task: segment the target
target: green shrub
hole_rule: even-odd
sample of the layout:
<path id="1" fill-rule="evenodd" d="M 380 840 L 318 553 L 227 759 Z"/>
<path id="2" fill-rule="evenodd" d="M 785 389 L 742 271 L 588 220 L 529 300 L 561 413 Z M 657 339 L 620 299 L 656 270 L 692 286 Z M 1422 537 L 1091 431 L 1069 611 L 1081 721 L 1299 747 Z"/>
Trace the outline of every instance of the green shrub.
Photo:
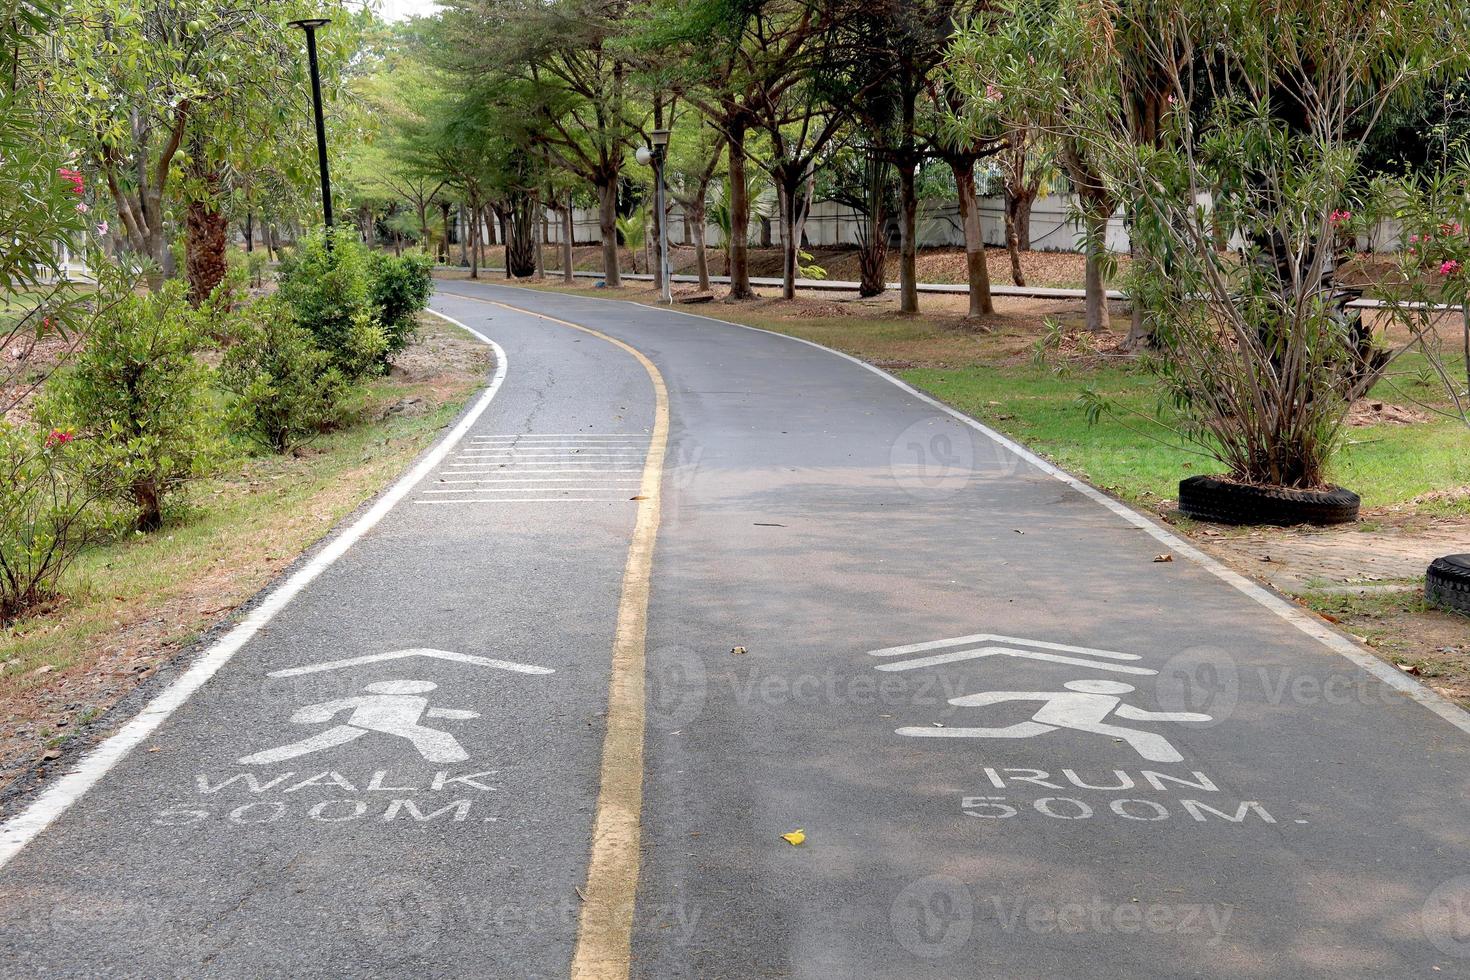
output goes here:
<path id="1" fill-rule="evenodd" d="M 370 264 L 372 301 L 387 338 L 387 355 L 391 357 L 404 349 L 412 338 L 418 315 L 428 304 L 432 289 L 433 258 L 425 251 L 411 251 L 397 257 L 381 252 L 373 252 Z"/>
<path id="2" fill-rule="evenodd" d="M 317 346 L 311 334 L 293 320 L 290 310 L 280 301 L 264 300 L 244 310 L 235 330 L 237 342 L 226 354 L 219 372 L 220 386 L 235 396 L 226 414 L 231 429 L 273 452 L 284 453 L 339 420 L 342 400 L 351 386 L 328 353 Z"/>
<path id="3" fill-rule="evenodd" d="M 208 370 L 194 357 L 204 337 L 203 315 L 187 304 L 184 284 L 172 280 L 150 295 L 124 294 L 97 315 L 72 368 L 51 378 L 38 416 L 55 427 L 72 429 L 88 437 L 101 456 L 91 475 L 93 484 L 129 503 L 135 510 L 137 530 L 150 532 L 162 526 L 164 505 L 171 495 L 205 468 L 216 440 L 208 409 Z"/>
<path id="4" fill-rule="evenodd" d="M 0 624 L 8 623 L 32 607 L 56 595 L 59 579 L 81 550 L 108 530 L 108 508 L 96 506 L 96 495 L 85 476 L 88 447 L 66 429 L 49 433 L 12 426 L 0 419 Z"/>
<path id="5" fill-rule="evenodd" d="M 339 229 L 334 232 L 315 231 L 305 237 L 281 263 L 279 296 L 289 305 L 297 323 L 309 331 L 346 377 L 357 378 L 385 365 L 390 346 L 374 305 L 369 252 L 349 229 Z"/>

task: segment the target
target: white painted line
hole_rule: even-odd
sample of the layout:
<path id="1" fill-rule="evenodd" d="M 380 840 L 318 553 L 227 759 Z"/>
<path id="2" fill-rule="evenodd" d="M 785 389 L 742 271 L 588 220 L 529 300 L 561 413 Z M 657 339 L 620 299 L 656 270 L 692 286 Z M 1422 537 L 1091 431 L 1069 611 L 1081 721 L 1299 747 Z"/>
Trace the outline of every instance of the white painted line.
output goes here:
<path id="1" fill-rule="evenodd" d="M 639 438 L 645 440 L 649 437 L 649 433 L 601 433 L 584 432 L 580 433 L 538 433 L 521 435 L 513 434 L 501 434 L 473 437 L 477 439 L 522 439 L 563 438 Z"/>
<path id="2" fill-rule="evenodd" d="M 637 459 L 642 457 L 644 453 L 638 452 L 607 453 L 595 452 L 590 453 L 573 451 L 567 452 L 548 453 L 534 452 L 530 453 L 520 452 L 509 452 L 502 450 L 468 450 L 457 454 L 457 458 L 468 458 L 491 459 L 495 458 L 510 459 L 549 458 L 588 458 Z"/>
<path id="3" fill-rule="evenodd" d="M 1149 668 L 1104 662 L 1096 660 L 1031 650 L 1024 650 L 995 646 L 987 646 L 978 648 L 951 652 L 910 660 L 879 664 L 875 669 L 882 671 L 901 671 L 924 668 L 995 656 L 1009 656 L 1040 661 L 1068 664 L 1115 672 L 1142 675 L 1156 675 L 1157 671 Z"/>
<path id="4" fill-rule="evenodd" d="M 154 732 L 296 596 L 381 521 L 385 515 L 435 469 L 485 412 L 506 378 L 507 360 L 504 350 L 491 339 L 455 319 L 435 314 L 470 333 L 493 349 L 497 368 L 483 395 L 453 429 L 410 470 L 386 491 L 363 516 L 327 543 L 316 555 L 267 595 L 238 625 L 198 657 L 191 666 L 117 731 L 84 756 L 77 766 L 50 784 L 27 808 L 0 826 L 0 869 L 8 862 L 130 752 Z"/>
<path id="5" fill-rule="evenodd" d="M 1118 652 L 994 634 L 983 633 L 965 636 L 911 644 L 872 651 L 868 655 L 878 657 L 895 656 L 941 648 L 976 643 L 996 642 L 1035 647 L 1040 649 L 1123 660 L 1137 660 L 1142 658 L 1137 654 Z"/>
<path id="6" fill-rule="evenodd" d="M 605 445 L 623 442 L 646 444 L 648 436 L 644 435 L 628 435 L 630 436 L 585 437 L 486 436 L 472 437 L 470 442 L 478 444 L 482 443 L 495 444 L 516 443 L 558 445 Z"/>
<path id="7" fill-rule="evenodd" d="M 435 500 L 416 500 L 415 503 L 424 504 L 454 504 L 487 503 L 503 504 L 507 503 L 548 502 L 629 502 L 630 498 L 621 497 L 615 498 L 577 498 L 558 497 L 554 498 L 502 498 Z"/>
<path id="8" fill-rule="evenodd" d="M 891 374 L 856 357 L 801 338 L 677 309 L 660 309 L 664 312 L 760 333 L 804 345 L 844 359 L 898 387 L 920 401 L 979 432 L 1045 474 L 1052 477 L 1099 504 L 1181 556 L 1192 561 L 1311 638 L 1365 670 L 1387 686 L 1412 698 L 1463 732 L 1470 734 L 1470 713 L 1369 652 L 1288 601 L 1229 568 L 1131 508 L 1049 462 L 995 430 L 924 393 Z M 607 303 L 627 302 L 599 297 L 585 297 Z"/>
<path id="9" fill-rule="evenodd" d="M 564 492 L 588 492 L 613 489 L 605 486 L 577 486 L 571 487 L 539 485 L 527 487 L 523 486 L 506 488 L 470 487 L 459 489 L 432 489 L 423 491 L 430 494 L 483 493 L 523 493 L 535 490 L 540 490 Z"/>
<path id="10" fill-rule="evenodd" d="M 290 677 L 412 657 L 423 657 L 490 667 L 527 674 L 554 674 L 554 669 L 430 648 L 413 648 L 278 670 L 270 673 L 270 677 Z"/>
<path id="11" fill-rule="evenodd" d="M 592 474 L 640 472 L 639 468 L 616 468 L 612 469 L 580 468 L 543 469 L 535 468 L 515 468 L 503 465 L 491 468 L 482 463 L 473 464 L 449 464 L 444 470 L 453 475 L 463 475 L 471 473 L 551 474 L 555 473 Z M 535 464 L 539 467 L 547 464 Z"/>
<path id="12" fill-rule="evenodd" d="M 442 484 L 527 484 L 550 487 L 562 483 L 583 481 L 581 475 L 574 477 L 543 477 L 527 479 L 508 479 L 498 478 L 494 479 L 440 480 L 435 482 Z M 619 485 L 638 486 L 642 481 L 632 477 L 605 480 L 603 485 L 611 487 Z"/>

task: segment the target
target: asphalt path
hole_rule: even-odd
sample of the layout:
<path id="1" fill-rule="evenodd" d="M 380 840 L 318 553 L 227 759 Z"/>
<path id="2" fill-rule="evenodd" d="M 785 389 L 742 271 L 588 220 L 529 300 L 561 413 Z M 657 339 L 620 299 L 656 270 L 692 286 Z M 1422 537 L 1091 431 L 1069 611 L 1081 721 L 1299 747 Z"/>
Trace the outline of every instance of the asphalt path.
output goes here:
<path id="1" fill-rule="evenodd" d="M 1284 602 L 1201 560 L 1181 541 L 874 370 L 793 339 L 637 305 L 464 282 L 441 283 L 433 308 L 501 343 L 505 383 L 447 455 L 132 749 L 94 771 L 95 784 L 28 837 L 0 874 L 0 955 L 7 975 L 555 976 L 590 975 L 657 977 L 1381 977 L 1470 975 L 1470 719 Z M 639 535 L 652 513 L 658 525 L 633 687 L 624 657 Z M 630 840 L 601 830 L 630 785 L 641 790 L 641 823 Z M 627 932 L 587 921 L 604 896 L 637 888 Z M 657 376 L 667 388 L 668 445 L 661 446 Z M 644 739 L 632 747 L 613 738 L 635 716 Z M 423 655 L 340 663 L 424 648 L 478 659 Z"/>

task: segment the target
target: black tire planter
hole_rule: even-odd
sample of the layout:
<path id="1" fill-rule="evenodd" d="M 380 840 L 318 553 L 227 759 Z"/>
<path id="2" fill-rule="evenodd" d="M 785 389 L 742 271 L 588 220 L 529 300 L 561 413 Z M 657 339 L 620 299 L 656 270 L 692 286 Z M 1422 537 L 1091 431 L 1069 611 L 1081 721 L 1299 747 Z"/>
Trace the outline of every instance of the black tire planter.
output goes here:
<path id="1" fill-rule="evenodd" d="M 1179 486 L 1179 509 L 1186 516 L 1196 520 L 1236 525 L 1288 526 L 1301 524 L 1328 525 L 1351 523 L 1357 519 L 1361 502 L 1358 495 L 1338 487 L 1321 490 L 1304 490 L 1243 484 L 1212 476 L 1200 475 L 1184 479 Z"/>
<path id="2" fill-rule="evenodd" d="M 1426 602 L 1439 607 L 1470 614 L 1470 554 L 1456 554 L 1435 559 L 1429 566 L 1426 575 Z"/>

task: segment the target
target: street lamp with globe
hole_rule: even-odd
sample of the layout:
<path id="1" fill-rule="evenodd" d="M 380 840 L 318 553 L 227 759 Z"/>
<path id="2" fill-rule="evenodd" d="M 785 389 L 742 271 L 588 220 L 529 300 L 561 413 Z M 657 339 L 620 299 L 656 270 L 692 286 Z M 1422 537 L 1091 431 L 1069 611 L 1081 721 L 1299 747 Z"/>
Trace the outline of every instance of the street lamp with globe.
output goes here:
<path id="1" fill-rule="evenodd" d="M 658 220 L 658 241 L 661 301 L 672 305 L 671 280 L 668 251 L 668 227 L 665 197 L 664 169 L 670 132 L 666 129 L 655 129 L 649 133 L 649 144 L 638 148 L 635 153 L 636 162 L 644 166 L 652 165 L 655 173 L 655 210 Z"/>

